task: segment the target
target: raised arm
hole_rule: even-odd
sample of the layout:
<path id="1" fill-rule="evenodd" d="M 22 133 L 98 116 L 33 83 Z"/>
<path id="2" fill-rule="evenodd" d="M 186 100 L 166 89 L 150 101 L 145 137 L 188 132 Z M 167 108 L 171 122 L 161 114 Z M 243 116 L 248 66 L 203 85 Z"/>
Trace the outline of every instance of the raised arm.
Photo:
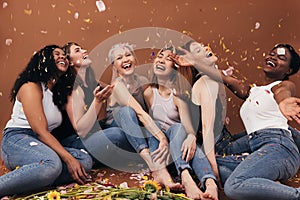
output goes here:
<path id="1" fill-rule="evenodd" d="M 279 106 L 279 108 L 282 113 L 287 119 L 291 121 L 294 120 L 299 124 L 300 124 L 300 99 L 293 96 L 295 96 L 296 87 L 294 83 L 290 81 L 283 81 L 279 86 L 279 87 L 275 89 L 274 93 L 274 97 Z"/>
<path id="2" fill-rule="evenodd" d="M 43 95 L 42 93 L 42 89 L 40 85 L 36 83 L 29 82 L 23 85 L 20 89 L 18 93 L 18 98 L 22 104 L 25 115 L 32 129 L 38 136 L 40 140 L 54 150 L 67 165 L 69 172 L 74 180 L 75 180 L 79 183 L 83 184 L 85 180 L 87 175 L 83 167 L 72 155 L 67 152 L 64 148 L 57 140 L 48 130 L 48 126 L 43 107 L 42 102 Z"/>
<path id="3" fill-rule="evenodd" d="M 201 72 L 207 75 L 212 79 L 216 81 L 224 84 L 238 97 L 242 99 L 246 99 L 247 98 L 249 94 L 248 93 L 250 89 L 250 84 L 245 81 L 240 80 L 235 78 L 230 75 L 233 73 L 228 70 L 221 70 L 211 66 L 207 61 L 207 58 L 205 57 L 194 56 L 193 54 L 186 50 L 182 49 L 182 50 L 186 54 L 179 56 L 174 56 L 173 58 L 177 64 L 181 67 L 189 66 L 193 66 L 197 68 L 199 72 Z"/>
<path id="4" fill-rule="evenodd" d="M 100 90 L 100 86 L 97 86 L 93 93 L 94 93 L 94 98 L 91 104 L 87 109 L 87 107 L 84 101 L 85 96 L 83 91 L 81 87 L 78 86 L 74 91 L 73 91 L 71 96 L 69 96 L 68 101 L 66 108 L 68 115 L 73 126 L 79 136 L 83 138 L 86 137 L 94 125 L 97 119 L 98 114 L 103 104 L 107 98 L 111 95 L 113 88 L 113 86 L 109 85 L 104 88 L 104 89 Z"/>

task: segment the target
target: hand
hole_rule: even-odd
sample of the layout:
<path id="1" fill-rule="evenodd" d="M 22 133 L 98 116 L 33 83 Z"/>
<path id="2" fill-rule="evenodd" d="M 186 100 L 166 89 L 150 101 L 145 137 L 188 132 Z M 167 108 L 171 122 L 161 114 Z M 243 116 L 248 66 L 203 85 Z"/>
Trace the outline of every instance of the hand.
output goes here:
<path id="1" fill-rule="evenodd" d="M 76 182 L 80 184 L 84 184 L 88 178 L 88 174 L 86 173 L 84 168 L 79 161 L 72 157 L 72 159 L 67 164 L 68 170 L 71 176 Z"/>
<path id="2" fill-rule="evenodd" d="M 108 97 L 112 94 L 112 91 L 114 86 L 112 85 L 109 85 L 105 86 L 101 91 L 101 86 L 97 86 L 94 91 L 93 94 L 94 92 L 94 97 L 97 101 L 98 103 L 105 102 Z"/>
<path id="3" fill-rule="evenodd" d="M 295 97 L 290 97 L 283 100 L 279 103 L 279 108 L 282 113 L 287 119 L 291 121 L 294 120 L 299 124 L 300 124 L 300 99 Z"/>
<path id="4" fill-rule="evenodd" d="M 186 139 L 184 141 L 181 148 L 182 154 L 182 159 L 186 161 L 187 162 L 189 162 L 194 156 L 194 155 L 196 148 L 196 136 L 192 134 L 188 134 Z"/>
<path id="5" fill-rule="evenodd" d="M 194 58 L 194 56 L 188 51 L 179 47 L 181 51 L 182 51 L 186 54 L 184 55 L 179 55 L 173 54 L 170 56 L 173 61 L 178 65 L 181 67 L 185 67 L 194 66 L 194 64 L 192 64 L 196 62 L 193 62 Z"/>
<path id="6" fill-rule="evenodd" d="M 166 138 L 164 139 L 162 139 L 159 144 L 159 147 L 153 152 L 150 154 L 154 157 L 153 161 L 156 162 L 160 163 L 160 164 L 164 162 L 164 160 L 166 164 L 167 163 L 169 162 L 170 155 L 169 151 L 168 142 Z"/>

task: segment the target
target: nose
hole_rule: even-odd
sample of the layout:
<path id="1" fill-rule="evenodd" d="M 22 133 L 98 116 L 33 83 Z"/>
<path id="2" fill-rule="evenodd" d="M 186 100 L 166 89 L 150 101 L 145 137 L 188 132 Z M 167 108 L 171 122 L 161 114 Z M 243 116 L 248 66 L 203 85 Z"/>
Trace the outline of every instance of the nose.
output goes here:
<path id="1" fill-rule="evenodd" d="M 61 58 L 65 59 L 66 57 L 66 55 L 62 53 L 60 53 L 59 56 L 59 58 Z"/>

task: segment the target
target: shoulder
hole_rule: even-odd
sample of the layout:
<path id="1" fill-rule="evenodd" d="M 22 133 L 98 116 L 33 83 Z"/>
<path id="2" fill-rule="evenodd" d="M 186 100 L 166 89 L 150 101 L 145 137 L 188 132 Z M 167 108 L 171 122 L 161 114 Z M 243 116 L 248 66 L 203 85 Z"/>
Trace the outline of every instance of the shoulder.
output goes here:
<path id="1" fill-rule="evenodd" d="M 153 86 L 149 85 L 144 89 L 144 93 L 143 93 L 145 97 L 149 97 L 153 95 L 153 92 L 152 87 Z"/>
<path id="2" fill-rule="evenodd" d="M 205 75 L 196 81 L 192 88 L 192 95 L 196 95 L 202 93 L 208 93 L 214 96 L 218 93 L 219 88 L 219 84 L 218 83 L 207 76 Z"/>
<path id="3" fill-rule="evenodd" d="M 295 83 L 289 80 L 284 80 L 286 81 L 283 81 L 273 87 L 272 90 L 273 90 L 275 94 L 282 91 L 287 91 L 291 92 L 292 96 L 294 96 L 296 91 L 296 87 Z"/>
<path id="4" fill-rule="evenodd" d="M 43 91 L 41 83 L 28 82 L 24 84 L 23 84 L 18 92 L 17 96 L 20 102 L 21 101 L 24 96 L 26 98 L 30 96 L 33 98 L 42 98 L 43 94 Z"/>

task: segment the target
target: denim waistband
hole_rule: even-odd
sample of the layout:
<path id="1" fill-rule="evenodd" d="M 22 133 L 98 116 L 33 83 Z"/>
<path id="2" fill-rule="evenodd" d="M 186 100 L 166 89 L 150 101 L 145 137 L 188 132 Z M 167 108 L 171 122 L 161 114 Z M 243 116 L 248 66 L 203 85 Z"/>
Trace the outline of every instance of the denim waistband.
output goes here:
<path id="1" fill-rule="evenodd" d="M 263 129 L 253 132 L 249 134 L 248 133 L 248 138 L 250 139 L 255 136 L 263 134 L 266 134 L 271 135 L 271 134 L 275 135 L 286 136 L 290 138 L 292 138 L 292 133 L 288 130 L 283 129 L 279 128 L 266 128 L 268 129 Z"/>

